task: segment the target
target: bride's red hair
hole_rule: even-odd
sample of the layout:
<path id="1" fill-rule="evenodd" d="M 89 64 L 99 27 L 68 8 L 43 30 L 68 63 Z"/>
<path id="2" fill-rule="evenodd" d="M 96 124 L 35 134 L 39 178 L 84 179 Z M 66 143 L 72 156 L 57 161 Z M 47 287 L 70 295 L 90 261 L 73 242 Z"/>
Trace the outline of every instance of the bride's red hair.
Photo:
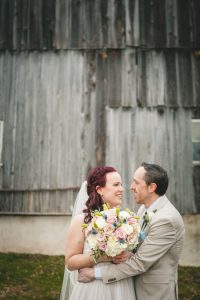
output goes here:
<path id="1" fill-rule="evenodd" d="M 116 172 L 116 169 L 112 167 L 108 166 L 103 166 L 105 167 L 96 167 L 91 170 L 90 171 L 87 178 L 87 192 L 89 197 L 86 203 L 87 208 L 82 211 L 85 213 L 84 223 L 89 223 L 91 220 L 91 211 L 98 210 L 100 210 L 99 211 L 103 209 L 103 201 L 101 197 L 97 192 L 96 188 L 97 186 L 104 187 L 106 184 L 106 175 L 107 173 Z"/>

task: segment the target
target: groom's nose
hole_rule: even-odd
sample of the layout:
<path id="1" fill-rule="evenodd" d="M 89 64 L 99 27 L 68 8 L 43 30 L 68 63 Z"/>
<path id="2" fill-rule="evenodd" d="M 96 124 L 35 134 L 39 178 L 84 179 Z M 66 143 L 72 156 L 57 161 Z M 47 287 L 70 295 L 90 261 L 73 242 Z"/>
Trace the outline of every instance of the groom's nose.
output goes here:
<path id="1" fill-rule="evenodd" d="M 131 184 L 130 189 L 133 190 L 134 190 L 134 180 Z"/>
<path id="2" fill-rule="evenodd" d="M 135 192 L 135 183 L 134 180 L 131 184 L 131 191 Z"/>

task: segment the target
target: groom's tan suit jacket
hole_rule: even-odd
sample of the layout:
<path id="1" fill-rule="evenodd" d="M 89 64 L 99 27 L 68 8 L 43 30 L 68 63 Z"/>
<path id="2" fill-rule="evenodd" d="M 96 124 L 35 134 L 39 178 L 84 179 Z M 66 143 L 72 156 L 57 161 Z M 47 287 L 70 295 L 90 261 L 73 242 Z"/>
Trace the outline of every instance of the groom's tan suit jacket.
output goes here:
<path id="1" fill-rule="evenodd" d="M 184 230 L 184 226 L 182 218 L 180 214 L 167 198 L 166 196 L 162 196 L 156 208 L 157 210 L 148 224 L 145 229 L 146 237 L 138 249 L 135 255 L 130 258 L 127 262 L 117 265 L 112 265 L 102 268 L 102 275 L 104 283 L 109 283 L 129 277 L 134 276 L 136 297 L 137 300 L 171 300 L 178 299 L 177 284 L 177 272 L 178 264 L 183 245 Z M 137 215 L 142 216 L 145 210 L 144 205 L 141 205 Z"/>

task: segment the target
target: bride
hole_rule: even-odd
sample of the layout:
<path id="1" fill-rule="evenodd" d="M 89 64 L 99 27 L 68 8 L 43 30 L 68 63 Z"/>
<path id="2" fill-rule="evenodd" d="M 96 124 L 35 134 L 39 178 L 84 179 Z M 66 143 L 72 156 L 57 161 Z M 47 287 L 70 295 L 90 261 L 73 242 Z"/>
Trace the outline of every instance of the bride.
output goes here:
<path id="1" fill-rule="evenodd" d="M 131 277 L 123 280 L 111 283 L 108 285 L 104 284 L 101 280 L 95 280 L 89 283 L 81 283 L 77 281 L 77 270 L 87 267 L 92 267 L 97 263 L 100 265 L 124 262 L 127 258 L 129 254 L 123 253 L 115 257 L 108 257 L 96 260 L 92 255 L 91 250 L 85 240 L 84 233 L 82 229 L 82 224 L 91 222 L 91 212 L 95 210 L 103 210 L 103 203 L 108 203 L 111 208 L 116 207 L 121 205 L 121 201 L 123 189 L 120 175 L 114 168 L 105 166 L 106 167 L 97 167 L 91 170 L 89 174 L 86 182 L 84 182 L 78 195 L 75 204 L 71 223 L 69 227 L 67 235 L 68 245 L 65 257 L 65 262 L 66 266 L 60 300 L 119 300 L 123 299 L 130 300 L 135 300 L 134 282 Z"/>

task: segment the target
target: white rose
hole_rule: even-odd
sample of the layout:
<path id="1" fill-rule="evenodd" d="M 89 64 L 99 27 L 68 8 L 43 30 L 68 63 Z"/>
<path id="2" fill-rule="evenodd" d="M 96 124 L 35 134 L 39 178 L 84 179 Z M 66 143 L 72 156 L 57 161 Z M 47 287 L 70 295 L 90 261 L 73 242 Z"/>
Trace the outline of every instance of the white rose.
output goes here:
<path id="1" fill-rule="evenodd" d="M 91 249 L 95 249 L 97 246 L 98 245 L 97 236 L 96 234 L 91 234 L 87 237 L 87 241 Z"/>
<path id="2" fill-rule="evenodd" d="M 103 211 L 103 214 L 108 217 L 115 216 L 116 216 L 116 209 L 110 209 L 106 211 Z"/>
<path id="3" fill-rule="evenodd" d="M 132 216 L 126 211 L 120 211 L 119 214 L 119 218 L 121 221 L 126 220 Z"/>
<path id="4" fill-rule="evenodd" d="M 105 227 L 106 223 L 105 219 L 102 217 L 98 217 L 96 221 L 97 222 L 95 222 L 99 229 L 103 229 Z"/>
<path id="5" fill-rule="evenodd" d="M 123 229 L 126 233 L 128 235 L 132 233 L 133 231 L 133 227 L 131 225 L 127 224 L 122 224 L 121 228 L 123 228 Z"/>
<path id="6" fill-rule="evenodd" d="M 93 223 L 89 223 L 88 227 L 87 228 L 88 232 L 92 231 L 92 227 L 93 229 L 92 224 Z"/>
<path id="7" fill-rule="evenodd" d="M 137 224 L 135 224 L 136 229 L 138 234 L 140 233 L 141 229 L 140 225 L 139 224 L 138 222 Z"/>
<path id="8" fill-rule="evenodd" d="M 109 238 L 107 244 L 106 254 L 109 256 L 113 257 L 119 254 L 125 249 L 127 248 L 127 245 L 124 243 L 120 243 L 113 238 Z"/>

